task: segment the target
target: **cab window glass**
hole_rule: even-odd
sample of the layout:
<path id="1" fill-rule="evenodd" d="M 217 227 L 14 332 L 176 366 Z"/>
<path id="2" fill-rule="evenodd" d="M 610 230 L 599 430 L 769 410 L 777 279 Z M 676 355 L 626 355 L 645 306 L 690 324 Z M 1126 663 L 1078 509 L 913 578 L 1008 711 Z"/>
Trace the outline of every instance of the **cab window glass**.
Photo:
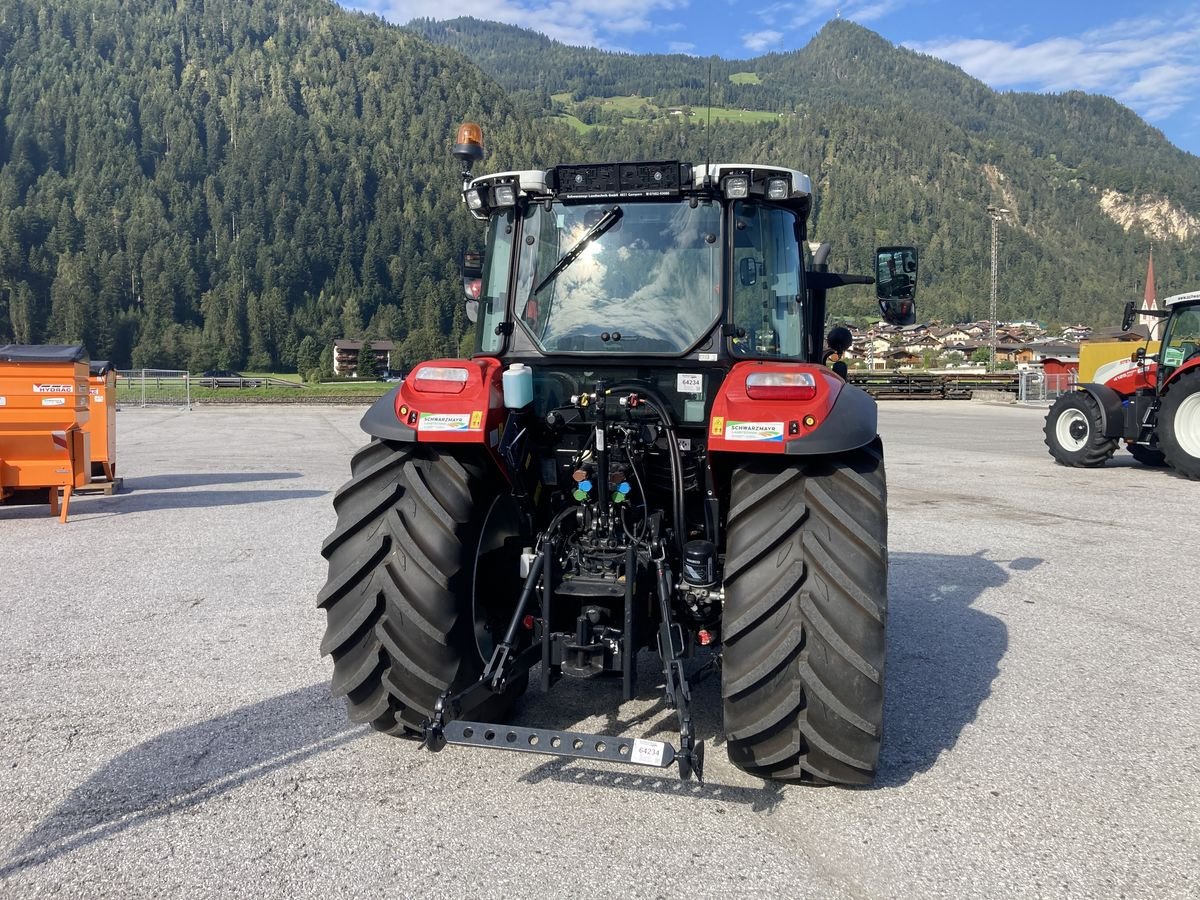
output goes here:
<path id="1" fill-rule="evenodd" d="M 735 355 L 747 357 L 796 359 L 802 356 L 804 335 L 801 303 L 804 297 L 803 268 L 796 215 L 791 211 L 750 201 L 741 201 L 734 206 L 734 231 L 732 317 L 735 330 L 730 349 Z"/>
<path id="2" fill-rule="evenodd" d="M 494 354 L 501 351 L 503 339 L 502 333 L 497 333 L 497 325 L 505 319 L 512 243 L 515 226 L 514 212 L 510 209 L 490 219 L 477 326 L 477 351 L 484 354 Z"/>
<path id="3" fill-rule="evenodd" d="M 1175 368 L 1200 353 L 1200 306 L 1175 311 L 1170 321 L 1170 331 L 1165 337 L 1161 358 L 1165 368 Z"/>

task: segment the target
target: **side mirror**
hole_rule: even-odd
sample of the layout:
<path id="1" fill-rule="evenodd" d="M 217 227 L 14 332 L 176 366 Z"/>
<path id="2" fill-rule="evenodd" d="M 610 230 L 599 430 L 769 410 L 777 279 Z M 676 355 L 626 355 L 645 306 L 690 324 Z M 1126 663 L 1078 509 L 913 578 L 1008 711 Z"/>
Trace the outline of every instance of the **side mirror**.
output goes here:
<path id="1" fill-rule="evenodd" d="M 883 318 L 891 325 L 909 325 L 914 323 L 916 318 L 915 294 L 917 285 L 918 255 L 916 248 L 904 246 L 878 248 L 876 252 L 876 274 L 877 298 Z"/>
<path id="2" fill-rule="evenodd" d="M 752 257 L 744 257 L 740 260 L 738 269 L 739 275 L 739 281 L 741 285 L 746 287 L 756 285 L 758 278 L 758 264 L 756 259 Z"/>
<path id="3" fill-rule="evenodd" d="M 1134 301 L 1127 301 L 1124 307 L 1123 315 L 1121 325 L 1121 330 L 1125 332 L 1129 331 L 1133 324 L 1135 317 L 1135 312 L 1136 306 Z"/>
<path id="4" fill-rule="evenodd" d="M 469 321 L 476 322 L 478 317 L 479 301 L 482 291 L 483 253 L 477 251 L 464 251 L 461 266 L 464 296 L 466 300 L 466 314 Z"/>

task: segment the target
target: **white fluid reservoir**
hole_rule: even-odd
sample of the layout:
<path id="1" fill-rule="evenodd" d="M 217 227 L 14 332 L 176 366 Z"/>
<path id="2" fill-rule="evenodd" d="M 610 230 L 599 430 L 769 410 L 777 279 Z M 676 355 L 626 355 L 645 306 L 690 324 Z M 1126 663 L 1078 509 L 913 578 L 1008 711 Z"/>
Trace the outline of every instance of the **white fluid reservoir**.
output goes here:
<path id="1" fill-rule="evenodd" d="M 503 394 L 505 406 L 511 409 L 520 409 L 532 403 L 533 397 L 532 369 L 521 363 L 514 363 L 505 370 L 502 375 Z"/>

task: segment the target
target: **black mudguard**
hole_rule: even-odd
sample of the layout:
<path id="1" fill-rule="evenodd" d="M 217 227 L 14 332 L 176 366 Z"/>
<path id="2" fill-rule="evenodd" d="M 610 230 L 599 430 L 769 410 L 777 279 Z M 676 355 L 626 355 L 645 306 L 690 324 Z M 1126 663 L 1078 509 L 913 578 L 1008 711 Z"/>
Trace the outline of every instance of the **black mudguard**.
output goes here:
<path id="1" fill-rule="evenodd" d="M 878 410 L 876 402 L 866 391 L 848 384 L 842 387 L 826 420 L 817 430 L 806 436 L 787 441 L 785 451 L 789 455 L 822 455 L 849 451 L 865 446 L 876 439 L 878 431 Z"/>
<path id="2" fill-rule="evenodd" d="M 1123 409 L 1123 397 L 1112 389 L 1102 384 L 1094 383 L 1077 384 L 1078 389 L 1086 391 L 1096 399 L 1100 409 L 1102 434 L 1106 437 L 1125 437 L 1125 417 Z"/>
<path id="3" fill-rule="evenodd" d="M 411 442 L 417 442 L 417 430 L 398 420 L 396 413 L 396 398 L 401 387 L 397 386 L 372 404 L 360 421 L 360 427 L 371 436 L 387 440 Z"/>

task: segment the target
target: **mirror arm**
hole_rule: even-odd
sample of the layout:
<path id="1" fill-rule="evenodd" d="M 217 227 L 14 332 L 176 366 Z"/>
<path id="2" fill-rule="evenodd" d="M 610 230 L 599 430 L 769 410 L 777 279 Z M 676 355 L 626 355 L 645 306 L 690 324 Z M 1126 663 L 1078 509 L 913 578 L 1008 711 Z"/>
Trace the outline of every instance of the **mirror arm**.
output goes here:
<path id="1" fill-rule="evenodd" d="M 808 271 L 807 275 L 809 288 L 816 290 L 826 290 L 849 285 L 862 284 L 875 284 L 875 279 L 871 276 L 815 271 Z"/>

